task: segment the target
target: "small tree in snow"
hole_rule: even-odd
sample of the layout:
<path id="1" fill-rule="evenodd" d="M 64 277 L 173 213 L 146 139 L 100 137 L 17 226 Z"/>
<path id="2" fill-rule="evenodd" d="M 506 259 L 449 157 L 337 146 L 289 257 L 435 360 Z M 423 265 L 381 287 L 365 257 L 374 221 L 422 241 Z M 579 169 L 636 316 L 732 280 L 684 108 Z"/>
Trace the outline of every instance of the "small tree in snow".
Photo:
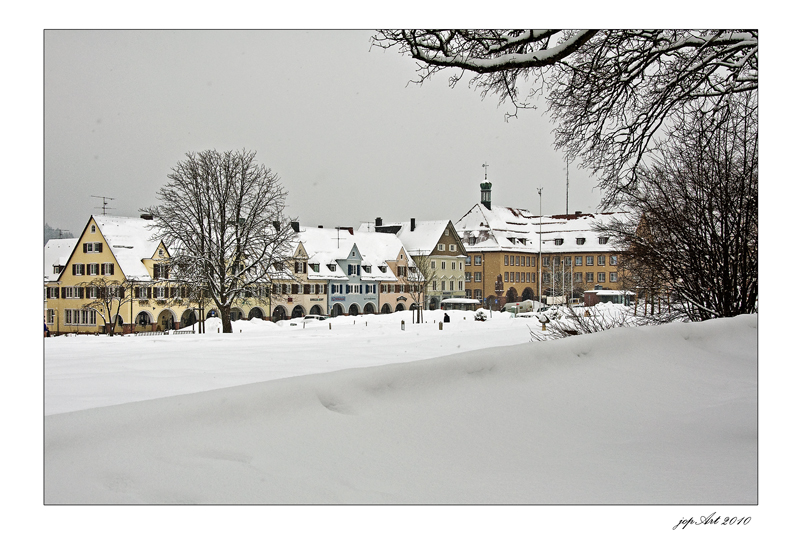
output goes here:
<path id="1" fill-rule="evenodd" d="M 93 310 L 104 320 L 104 329 L 109 336 L 113 336 L 117 324 L 120 319 L 122 306 L 133 299 L 134 293 L 132 283 L 126 280 L 117 280 L 103 276 L 99 276 L 79 286 L 83 289 L 84 297 L 91 300 L 82 306 L 83 309 Z"/>

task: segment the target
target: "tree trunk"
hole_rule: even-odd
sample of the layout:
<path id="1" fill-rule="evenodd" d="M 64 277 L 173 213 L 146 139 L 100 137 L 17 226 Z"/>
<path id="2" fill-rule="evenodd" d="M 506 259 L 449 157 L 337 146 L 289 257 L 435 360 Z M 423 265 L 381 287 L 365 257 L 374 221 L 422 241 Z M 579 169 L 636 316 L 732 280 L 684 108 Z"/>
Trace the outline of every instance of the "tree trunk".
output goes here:
<path id="1" fill-rule="evenodd" d="M 220 306 L 220 310 L 222 322 L 222 333 L 232 333 L 232 329 L 230 303 L 224 306 Z"/>

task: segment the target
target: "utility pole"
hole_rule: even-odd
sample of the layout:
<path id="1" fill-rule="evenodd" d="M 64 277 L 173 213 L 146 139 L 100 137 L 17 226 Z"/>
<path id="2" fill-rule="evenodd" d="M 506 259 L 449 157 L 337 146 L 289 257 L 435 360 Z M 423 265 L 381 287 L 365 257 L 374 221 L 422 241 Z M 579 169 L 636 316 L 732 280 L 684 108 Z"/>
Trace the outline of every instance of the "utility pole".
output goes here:
<path id="1" fill-rule="evenodd" d="M 567 157 L 566 162 L 567 160 L 566 173 L 566 210 L 565 214 L 569 214 L 569 205 L 568 207 L 569 201 L 569 160 Z"/>
<path id="2" fill-rule="evenodd" d="M 542 223 L 542 188 L 538 188 L 538 193 L 540 202 L 539 225 L 539 243 L 538 266 L 538 293 L 540 304 L 542 300 L 541 284 L 542 266 Z"/>

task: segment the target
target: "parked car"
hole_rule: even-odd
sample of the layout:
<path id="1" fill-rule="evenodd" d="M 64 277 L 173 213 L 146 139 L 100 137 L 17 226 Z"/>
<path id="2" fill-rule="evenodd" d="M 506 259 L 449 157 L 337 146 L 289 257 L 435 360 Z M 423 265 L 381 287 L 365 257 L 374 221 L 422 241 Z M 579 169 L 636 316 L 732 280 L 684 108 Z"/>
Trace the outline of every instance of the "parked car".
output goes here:
<path id="1" fill-rule="evenodd" d="M 321 321 L 330 318 L 326 316 L 309 314 L 304 316 L 304 320 L 319 320 Z"/>

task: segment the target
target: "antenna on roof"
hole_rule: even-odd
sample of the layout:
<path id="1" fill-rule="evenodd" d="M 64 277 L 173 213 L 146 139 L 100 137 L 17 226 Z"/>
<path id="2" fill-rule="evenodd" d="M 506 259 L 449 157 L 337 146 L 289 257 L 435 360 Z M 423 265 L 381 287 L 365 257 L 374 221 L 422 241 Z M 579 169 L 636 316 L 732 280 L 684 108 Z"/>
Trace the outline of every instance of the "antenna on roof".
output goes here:
<path id="1" fill-rule="evenodd" d="M 107 207 L 108 203 L 108 200 L 114 200 L 114 198 L 102 196 L 98 196 L 92 195 L 92 197 L 99 198 L 101 198 L 103 201 L 102 214 L 104 215 L 108 214 L 105 212 L 109 209 L 115 209 L 113 208 Z"/>
<path id="2" fill-rule="evenodd" d="M 485 172 L 485 181 L 488 181 L 488 170 L 487 170 L 489 165 L 486 163 L 485 163 L 481 165 L 484 168 Z"/>

